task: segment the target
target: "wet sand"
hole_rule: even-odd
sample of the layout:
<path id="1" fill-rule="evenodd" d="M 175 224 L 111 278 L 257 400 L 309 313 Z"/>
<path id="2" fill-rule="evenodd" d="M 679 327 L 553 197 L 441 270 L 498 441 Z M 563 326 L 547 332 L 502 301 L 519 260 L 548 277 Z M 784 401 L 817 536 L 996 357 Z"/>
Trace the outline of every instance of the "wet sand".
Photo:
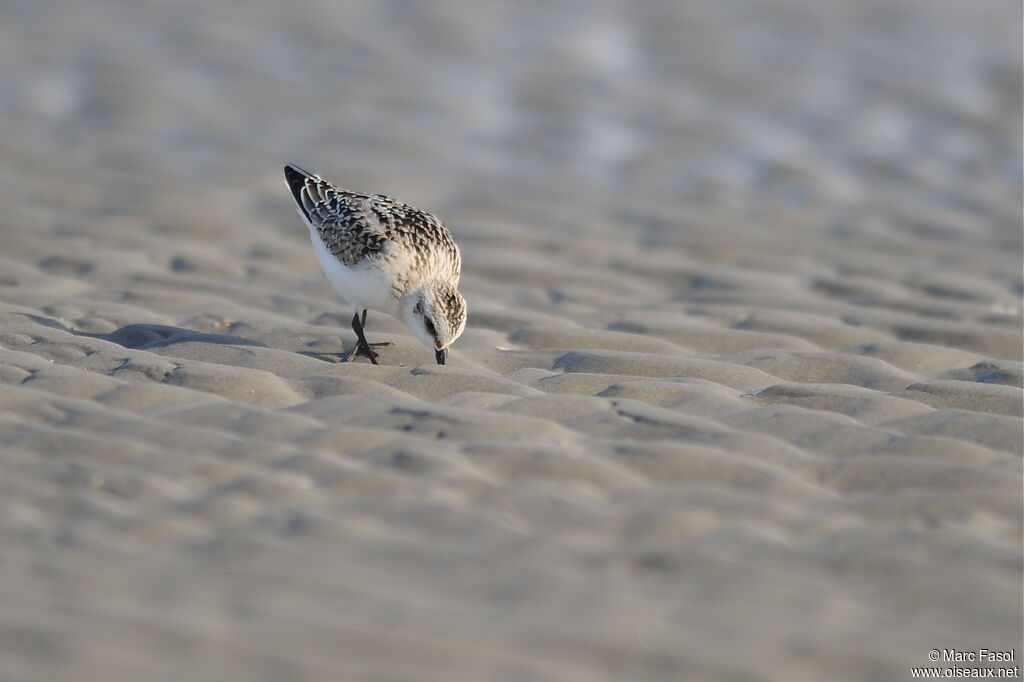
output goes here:
<path id="1" fill-rule="evenodd" d="M 1022 592 L 1021 13 L 1010 3 L 913 2 L 479 3 L 443 3 L 12 3 L 0 25 L 0 679 L 15 681 L 202 680 L 905 680 L 933 648 L 1020 649 Z M 386 193 L 441 215 L 462 246 L 469 325 L 442 368 L 398 321 L 371 313 L 367 336 L 394 342 L 377 365 L 333 362 L 353 345 L 349 312 L 324 279 L 280 175 L 284 162 L 297 162 L 355 190 Z"/>

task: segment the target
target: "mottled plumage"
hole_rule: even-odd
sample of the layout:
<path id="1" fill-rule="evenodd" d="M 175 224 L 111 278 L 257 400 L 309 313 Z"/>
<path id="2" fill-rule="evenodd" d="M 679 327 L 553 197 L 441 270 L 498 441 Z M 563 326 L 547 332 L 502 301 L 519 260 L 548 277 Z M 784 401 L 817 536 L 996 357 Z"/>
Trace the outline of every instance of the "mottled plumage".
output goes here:
<path id="1" fill-rule="evenodd" d="M 441 278 L 458 285 L 461 267 L 460 251 L 447 229 L 435 216 L 380 194 L 364 194 L 341 189 L 317 176 L 294 166 L 285 168 L 287 180 L 299 208 L 316 229 L 328 251 L 346 265 L 354 266 L 367 259 L 384 259 L 407 258 L 410 264 L 408 275 L 417 275 L 422 280 Z M 403 285 L 417 284 L 409 277 L 405 277 Z M 399 289 L 395 294 L 404 295 L 408 291 Z"/>
<path id="2" fill-rule="evenodd" d="M 382 195 L 357 193 L 339 188 L 316 175 L 289 164 L 285 169 L 285 178 L 300 213 L 306 221 L 316 254 L 328 278 L 342 297 L 359 310 L 374 309 L 404 320 L 423 342 L 434 347 L 441 363 L 444 352 L 464 328 L 466 313 L 465 301 L 457 290 L 461 267 L 460 252 L 446 227 L 433 215 Z M 355 319 L 353 325 L 363 347 L 362 328 Z M 375 363 L 375 356 L 366 345 L 366 350 Z"/>

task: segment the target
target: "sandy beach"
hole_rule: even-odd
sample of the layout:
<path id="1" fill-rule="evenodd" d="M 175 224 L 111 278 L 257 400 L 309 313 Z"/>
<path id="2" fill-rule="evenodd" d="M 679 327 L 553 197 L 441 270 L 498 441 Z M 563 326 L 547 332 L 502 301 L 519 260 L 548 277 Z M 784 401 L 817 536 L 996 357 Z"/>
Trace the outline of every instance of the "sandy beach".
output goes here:
<path id="1" fill-rule="evenodd" d="M 331 2 L 16 2 L 0 10 L 0 680 L 11 682 L 208 681 L 561 682 L 904 680 L 936 650 L 1011 650 L 1020 667 L 1022 627 L 1022 353 L 1021 9 L 1015 2 L 938 0 L 481 3 Z M 280 173 L 292 161 L 354 190 L 384 193 L 440 215 L 462 247 L 469 324 L 442 367 L 397 319 L 370 314 L 369 340 L 393 342 L 377 365 L 335 362 L 354 346 L 350 311 L 325 280 Z"/>

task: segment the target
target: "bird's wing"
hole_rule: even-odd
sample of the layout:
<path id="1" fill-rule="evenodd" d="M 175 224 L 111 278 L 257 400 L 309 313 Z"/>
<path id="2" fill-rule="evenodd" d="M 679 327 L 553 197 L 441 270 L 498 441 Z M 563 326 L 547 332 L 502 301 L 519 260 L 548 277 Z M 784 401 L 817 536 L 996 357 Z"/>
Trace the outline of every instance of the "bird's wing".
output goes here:
<path id="1" fill-rule="evenodd" d="M 317 176 L 294 165 L 289 165 L 284 168 L 286 181 L 301 214 L 311 226 L 315 228 L 328 251 L 346 265 L 354 265 L 382 252 L 391 239 L 375 208 L 375 200 L 369 196 L 343 190 Z"/>
<path id="2" fill-rule="evenodd" d="M 440 220 L 433 215 L 383 195 L 366 195 L 340 189 L 316 175 L 293 165 L 285 166 L 285 178 L 301 214 L 318 232 L 327 249 L 346 265 L 353 265 L 371 257 L 383 256 L 386 249 L 392 257 L 399 252 L 420 273 L 433 273 L 458 284 L 461 268 L 461 254 L 450 233 Z"/>

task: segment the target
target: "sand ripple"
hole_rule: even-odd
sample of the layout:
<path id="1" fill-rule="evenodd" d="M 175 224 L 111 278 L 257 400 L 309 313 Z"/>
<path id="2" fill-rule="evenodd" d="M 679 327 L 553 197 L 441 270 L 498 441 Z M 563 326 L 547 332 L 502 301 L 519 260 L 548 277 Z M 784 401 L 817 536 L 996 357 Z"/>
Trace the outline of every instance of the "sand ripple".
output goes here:
<path id="1" fill-rule="evenodd" d="M 901 680 L 936 647 L 1007 649 L 1021 642 L 1022 378 L 1019 18 L 1003 2 L 773 2 L 500 4 L 485 12 L 474 3 L 84 3 L 14 3 L 0 24 L 0 191 L 5 208 L 0 224 L 0 678 L 12 680 L 182 680 L 231 680 Z M 348 313 L 323 279 L 278 173 L 283 161 L 304 162 L 353 187 L 395 195 L 442 214 L 463 246 L 470 325 L 443 368 L 397 321 L 371 315 L 370 339 L 393 341 L 380 366 L 336 362 L 352 345 Z"/>

